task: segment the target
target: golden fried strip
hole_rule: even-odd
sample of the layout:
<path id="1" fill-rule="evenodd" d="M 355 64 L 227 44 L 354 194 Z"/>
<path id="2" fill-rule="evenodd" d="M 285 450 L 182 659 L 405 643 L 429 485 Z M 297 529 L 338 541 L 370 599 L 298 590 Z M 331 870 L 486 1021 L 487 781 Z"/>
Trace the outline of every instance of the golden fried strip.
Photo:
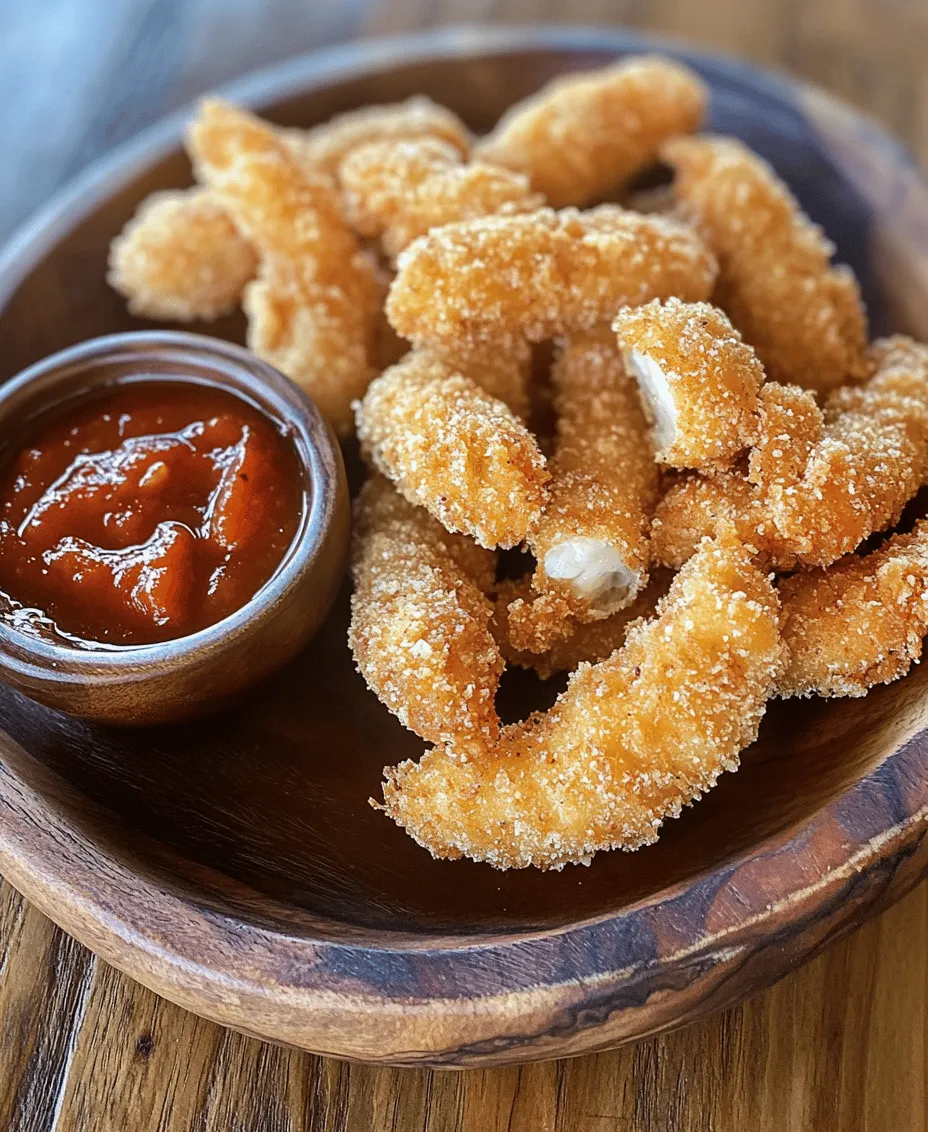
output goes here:
<path id="1" fill-rule="evenodd" d="M 740 142 L 730 138 L 707 136 L 671 139 L 662 148 L 662 157 L 676 169 L 675 193 L 691 212 L 719 261 L 720 272 L 715 301 L 725 309 L 748 343 L 754 347 L 770 378 L 823 392 L 865 374 L 866 318 L 855 278 L 847 267 L 831 267 L 832 245 L 807 217 L 769 165 Z"/>
<path id="2" fill-rule="evenodd" d="M 548 472 L 537 444 L 522 422 L 502 402 L 488 395 L 473 381 L 431 353 L 413 352 L 373 382 L 357 411 L 357 432 L 366 460 L 394 482 L 405 498 L 426 508 L 450 530 L 468 533 L 485 547 L 511 547 L 522 541 L 539 516 L 545 501 Z"/>
<path id="3" fill-rule="evenodd" d="M 798 559 L 779 534 L 764 506 L 759 489 L 738 472 L 729 471 L 710 476 L 688 473 L 673 477 L 657 505 L 651 531 L 650 548 L 653 562 L 678 570 L 693 555 L 704 538 L 717 536 L 726 531 L 733 530 L 741 542 L 755 554 L 758 565 L 783 572 L 797 568 Z"/>
<path id="4" fill-rule="evenodd" d="M 530 410 L 529 389 L 532 361 L 531 347 L 525 339 L 513 338 L 502 347 L 482 345 L 458 350 L 424 349 L 419 353 L 436 357 L 449 367 L 463 373 L 489 395 L 502 401 L 523 421 L 527 419 Z"/>
<path id="5" fill-rule="evenodd" d="M 367 143 L 433 138 L 450 145 L 463 158 L 470 152 L 472 139 L 469 130 L 453 112 L 424 96 L 414 96 L 402 102 L 364 107 L 335 116 L 328 121 L 306 131 L 292 130 L 286 131 L 288 142 L 299 155 L 304 168 L 321 172 L 333 177 L 339 174 L 342 163 L 354 150 Z"/>
<path id="6" fill-rule="evenodd" d="M 874 685 L 890 682 L 905 675 L 922 654 L 922 640 L 928 629 L 928 523 L 922 520 L 911 534 L 894 536 L 884 546 L 863 558 L 852 554 L 827 568 L 798 574 L 782 581 L 779 588 L 783 609 L 783 633 L 788 660 L 777 690 L 783 696 L 863 696 Z"/>
<path id="7" fill-rule="evenodd" d="M 380 239 L 384 253 L 392 259 L 417 238 L 442 225 L 501 212 L 508 214 L 538 210 L 545 202 L 540 195 L 532 192 L 526 176 L 481 162 L 463 163 L 458 148 L 433 138 L 428 137 L 407 141 L 370 143 L 351 152 L 339 169 L 347 216 L 354 227 L 363 236 Z"/>
<path id="8" fill-rule="evenodd" d="M 559 600 L 524 603 L 512 611 L 512 632 L 520 647 L 548 649 L 562 634 L 565 615 L 585 622 L 607 617 L 631 602 L 647 580 L 649 562 L 648 529 L 658 490 L 657 468 L 635 382 L 627 375 L 613 334 L 606 323 L 594 331 L 579 333 L 562 343 L 551 371 L 557 417 L 557 437 L 548 502 L 539 522 L 529 534 L 528 544 L 538 562 L 533 581 L 536 592 L 556 596 Z"/>
<path id="9" fill-rule="evenodd" d="M 208 190 L 197 189 L 155 193 L 144 200 L 131 220 L 110 245 L 108 283 L 128 300 L 129 312 L 140 317 L 174 321 L 213 320 L 235 308 L 245 285 L 257 271 L 257 256 L 233 223 L 218 197 Z"/>
<path id="10" fill-rule="evenodd" d="M 691 301 L 708 298 L 717 272 L 714 260 L 692 228 L 670 220 L 628 212 L 614 205 L 604 205 L 587 212 L 540 210 L 526 215 L 485 217 L 435 229 L 409 246 L 399 257 L 397 274 L 387 299 L 387 315 L 397 332 L 416 343 L 464 346 L 522 336 L 533 342 L 590 328 L 614 315 L 619 307 L 677 295 Z"/>
<path id="11" fill-rule="evenodd" d="M 465 855 L 501 868 L 559 868 L 569 862 L 588 862 L 596 851 L 619 847 L 631 851 L 656 840 L 661 823 L 712 787 L 721 771 L 737 769 L 739 752 L 752 741 L 779 674 L 782 656 L 777 595 L 744 548 L 731 541 L 704 545 L 678 575 L 652 620 L 634 626 L 624 647 L 597 665 L 581 665 L 551 712 L 505 728 L 496 750 L 470 759 L 453 744 L 428 752 L 418 764 L 407 762 L 386 770 L 385 811 L 435 856 L 456 858 Z"/>
<path id="12" fill-rule="evenodd" d="M 871 361 L 876 371 L 864 386 L 834 391 L 821 414 L 808 393 L 770 383 L 762 389 L 759 441 L 751 455 L 749 478 L 759 486 L 764 506 L 781 536 L 806 564 L 826 566 L 851 550 L 872 533 L 884 530 L 897 522 L 906 503 L 922 485 L 928 471 L 928 348 L 901 337 L 875 345 Z"/>
<path id="13" fill-rule="evenodd" d="M 668 592 L 673 575 L 671 571 L 659 570 L 651 573 L 648 584 L 628 606 L 604 619 L 585 623 L 570 619 L 564 622 L 564 634 L 545 651 L 540 652 L 517 648 L 511 637 L 509 611 L 518 602 L 530 603 L 545 600 L 534 593 L 530 576 L 497 584 L 493 630 L 506 664 L 536 671 L 541 679 L 548 679 L 557 672 L 572 671 L 582 663 L 596 663 L 607 658 L 624 644 L 629 627 L 640 618 L 652 616 L 660 599 Z"/>
<path id="14" fill-rule="evenodd" d="M 429 514 L 404 500 L 387 481 L 375 476 L 365 484 L 356 504 L 352 570 L 355 583 L 349 640 L 357 665 L 369 686 L 404 725 L 431 742 L 455 741 L 466 751 L 495 739 L 499 729 L 494 700 L 504 663 L 490 629 L 493 607 L 480 588 L 492 575 L 495 556 L 460 535 L 449 534 Z"/>
<path id="15" fill-rule="evenodd" d="M 327 178 L 302 171 L 272 128 L 246 112 L 216 100 L 205 101 L 187 141 L 200 178 L 217 193 L 237 225 L 262 256 L 259 278 L 246 289 L 244 305 L 249 318 L 249 346 L 308 391 L 337 432 L 346 436 L 352 424 L 351 402 L 363 393 L 371 377 L 382 289 L 375 271 L 341 214 L 338 196 Z"/>
<path id="16" fill-rule="evenodd" d="M 657 459 L 674 467 L 713 471 L 730 466 L 754 439 L 757 425 L 757 392 L 764 380 L 764 371 L 752 348 L 744 343 L 723 312 L 705 303 L 685 303 L 673 298 L 621 310 L 613 323 L 628 372 L 637 379 L 648 416 Z"/>
<path id="17" fill-rule="evenodd" d="M 477 144 L 476 155 L 484 160 L 527 174 L 534 188 L 544 194 L 552 206 L 582 205 L 624 182 L 655 160 L 660 144 L 671 135 L 697 130 L 704 116 L 708 95 L 703 82 L 686 66 L 658 56 L 629 57 L 605 69 L 558 78 L 534 96 L 510 108 L 487 138 Z"/>

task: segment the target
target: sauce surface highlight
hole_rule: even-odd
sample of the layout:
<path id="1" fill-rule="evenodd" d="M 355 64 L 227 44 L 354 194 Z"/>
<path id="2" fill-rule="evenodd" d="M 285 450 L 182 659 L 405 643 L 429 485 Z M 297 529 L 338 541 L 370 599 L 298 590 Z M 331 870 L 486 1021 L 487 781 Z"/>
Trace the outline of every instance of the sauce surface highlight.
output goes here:
<path id="1" fill-rule="evenodd" d="M 243 606 L 273 574 L 294 539 L 305 505 L 303 479 L 294 448 L 268 417 L 244 400 L 220 389 L 179 381 L 143 380 L 111 387 L 44 419 L 0 477 L 0 588 L 17 603 L 52 620 L 61 632 L 84 641 L 135 646 L 174 639 L 214 624 Z"/>

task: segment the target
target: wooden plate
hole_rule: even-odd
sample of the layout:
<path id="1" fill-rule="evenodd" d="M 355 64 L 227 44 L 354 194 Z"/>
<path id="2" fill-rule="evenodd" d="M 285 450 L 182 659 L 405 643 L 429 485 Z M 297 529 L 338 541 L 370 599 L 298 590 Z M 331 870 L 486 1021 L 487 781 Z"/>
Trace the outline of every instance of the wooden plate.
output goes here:
<path id="1" fill-rule="evenodd" d="M 382 708 L 355 672 L 345 644 L 346 606 L 343 600 L 316 641 L 291 667 L 224 716 L 191 725 L 125 732 L 75 721 L 0 690 L 0 870 L 48 915 L 111 963 L 178 1004 L 237 1029 L 327 1054 L 404 1065 L 495 1065 L 601 1049 L 692 1020 L 761 989 L 907 890 L 928 869 L 928 669 L 858 701 L 775 704 L 744 764 L 643 853 L 599 855 L 590 868 L 504 874 L 470 862 L 436 862 L 368 804 L 384 765 L 419 753 L 422 745 Z M 820 93 L 740 66 L 682 52 L 714 88 L 713 128 L 738 134 L 775 163 L 863 280 L 876 333 L 893 326 L 928 337 L 928 194 L 901 150 L 871 123 Z M 655 46 L 611 31 L 458 31 L 342 49 L 289 63 L 230 90 L 284 124 L 311 124 L 350 107 L 426 92 L 485 130 L 506 106 L 556 74 Z M 148 191 L 188 183 L 189 168 L 177 145 L 182 121 L 173 118 L 94 169 L 19 236 L 0 263 L 0 377 L 78 339 L 136 325 L 103 282 L 107 244 Z M 545 692 L 513 677 L 508 694 L 524 702 Z M 217 332 L 240 339 L 243 325 L 231 318 Z"/>

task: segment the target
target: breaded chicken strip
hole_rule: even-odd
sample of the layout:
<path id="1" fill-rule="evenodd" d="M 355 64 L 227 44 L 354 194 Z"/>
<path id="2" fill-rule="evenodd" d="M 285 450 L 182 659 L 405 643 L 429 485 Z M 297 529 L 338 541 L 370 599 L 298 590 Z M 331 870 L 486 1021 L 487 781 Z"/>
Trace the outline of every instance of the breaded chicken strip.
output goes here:
<path id="1" fill-rule="evenodd" d="M 435 856 L 455 858 L 465 855 L 501 868 L 559 868 L 568 862 L 588 862 L 596 851 L 619 847 L 631 851 L 656 840 L 661 824 L 713 786 L 722 770 L 736 770 L 740 751 L 752 742 L 781 670 L 782 651 L 777 594 L 742 546 L 729 540 L 703 546 L 680 572 L 654 618 L 631 629 L 624 647 L 597 665 L 578 667 L 563 695 L 548 713 L 505 728 L 495 752 L 469 757 L 453 743 L 428 752 L 418 764 L 407 762 L 386 771 L 385 811 Z"/>
<path id="2" fill-rule="evenodd" d="M 494 701 L 503 661 L 490 629 L 493 607 L 482 591 L 492 576 L 495 556 L 461 535 L 450 534 L 426 512 L 403 499 L 387 481 L 377 476 L 366 482 L 356 504 L 352 570 L 355 584 L 349 642 L 358 666 L 368 685 L 403 724 L 430 742 L 456 741 L 464 751 L 494 740 L 500 729 Z"/>
<path id="3" fill-rule="evenodd" d="M 662 157 L 676 170 L 675 194 L 692 215 L 719 261 L 720 274 L 714 299 L 728 314 L 747 342 L 754 347 L 770 378 L 823 392 L 865 375 L 866 320 L 858 286 L 848 267 L 831 267 L 832 245 L 802 212 L 796 200 L 764 160 L 733 138 L 703 136 L 671 139 L 662 148 Z"/>
<path id="4" fill-rule="evenodd" d="M 394 482 L 405 498 L 426 508 L 449 530 L 468 533 L 484 547 L 511 547 L 521 542 L 538 519 L 545 502 L 548 472 L 537 444 L 520 419 L 500 401 L 485 393 L 475 382 L 430 352 L 413 352 L 374 381 L 357 410 L 357 432 L 367 462 Z"/>
<path id="5" fill-rule="evenodd" d="M 659 56 L 632 56 L 604 69 L 557 78 L 534 96 L 509 108 L 489 136 L 477 145 L 476 154 L 480 159 L 527 174 L 534 188 L 544 194 L 553 207 L 584 204 L 619 186 L 655 160 L 661 143 L 672 135 L 692 132 L 701 124 L 709 97 L 705 86 L 693 71 L 681 64 Z"/>
<path id="6" fill-rule="evenodd" d="M 300 168 L 273 129 L 249 113 L 217 100 L 206 100 L 189 133 L 188 146 L 199 176 L 219 197 L 238 227 L 261 255 L 260 277 L 246 288 L 244 306 L 249 318 L 248 346 L 306 390 L 338 433 L 346 436 L 352 424 L 351 402 L 363 393 L 373 373 L 382 285 L 342 215 L 337 193 L 326 177 L 313 175 Z"/>
<path id="7" fill-rule="evenodd" d="M 637 379 L 649 420 L 657 460 L 675 467 L 714 471 L 730 466 L 753 440 L 757 425 L 757 393 L 766 376 L 752 348 L 744 343 L 723 312 L 705 303 L 685 303 L 673 298 L 620 311 L 613 323 L 628 372 Z"/>
<path id="8" fill-rule="evenodd" d="M 874 685 L 891 682 L 905 675 L 921 657 L 923 636 L 928 632 L 928 522 L 922 520 L 910 535 L 896 535 L 878 550 L 864 557 L 851 554 L 828 568 L 797 574 L 780 582 L 779 590 L 783 609 L 783 633 L 788 663 L 778 685 L 781 696 L 864 696 Z"/>
<path id="9" fill-rule="evenodd" d="M 387 302 L 387 316 L 398 333 L 416 343 L 460 347 L 522 336 L 534 342 L 590 328 L 614 315 L 620 307 L 676 295 L 690 302 L 709 297 L 717 272 L 714 258 L 690 226 L 666 219 L 629 212 L 610 204 L 585 212 L 541 210 L 526 215 L 486 217 L 438 228 L 413 243 L 402 253 Z"/>

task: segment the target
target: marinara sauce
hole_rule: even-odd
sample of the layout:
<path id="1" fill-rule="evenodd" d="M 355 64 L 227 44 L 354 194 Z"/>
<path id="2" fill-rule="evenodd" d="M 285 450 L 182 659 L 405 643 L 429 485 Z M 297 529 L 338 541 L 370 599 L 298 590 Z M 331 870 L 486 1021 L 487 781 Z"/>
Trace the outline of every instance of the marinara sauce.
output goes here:
<path id="1" fill-rule="evenodd" d="M 52 620 L 61 633 L 88 642 L 135 646 L 178 638 L 214 624 L 243 606 L 273 574 L 293 540 L 305 505 L 303 476 L 292 443 L 268 417 L 250 403 L 222 389 L 190 382 L 151 379 L 116 384 L 41 421 L 0 478 L 0 588 L 20 607 Z"/>

